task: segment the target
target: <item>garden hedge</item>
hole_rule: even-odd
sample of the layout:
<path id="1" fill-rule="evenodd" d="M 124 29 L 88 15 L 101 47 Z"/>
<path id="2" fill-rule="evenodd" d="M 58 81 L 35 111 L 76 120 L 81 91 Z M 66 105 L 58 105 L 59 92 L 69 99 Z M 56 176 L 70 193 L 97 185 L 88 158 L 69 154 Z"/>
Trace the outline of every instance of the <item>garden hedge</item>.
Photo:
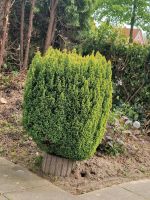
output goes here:
<path id="1" fill-rule="evenodd" d="M 96 31 L 89 35 L 80 48 L 79 48 L 83 55 L 91 54 L 93 51 L 95 52 L 99 51 L 102 55 L 106 57 L 106 59 L 111 61 L 112 67 L 113 94 L 113 107 L 123 107 L 124 103 L 128 107 L 132 108 L 138 115 L 138 120 L 142 120 L 146 117 L 145 114 L 148 113 L 148 109 L 150 100 L 150 86 L 149 82 L 150 78 L 150 44 L 143 45 L 134 43 L 132 44 L 128 44 L 128 39 L 123 37 L 115 28 L 111 26 L 106 24 L 102 24 Z M 126 113 L 130 118 L 130 111 Z M 133 116 L 132 119 L 137 120 L 133 118 Z"/>
<path id="2" fill-rule="evenodd" d="M 40 148 L 48 153 L 57 155 L 74 160 L 81 160 L 89 158 L 95 153 L 96 149 L 103 137 L 107 120 L 111 106 L 112 100 L 111 66 L 110 62 L 107 62 L 106 59 L 99 54 L 82 57 L 74 52 L 66 53 L 68 52 L 63 52 L 50 48 L 43 57 L 38 53 L 34 58 L 30 67 L 27 78 L 24 95 L 23 112 L 23 123 L 25 128 L 29 134 L 35 141 Z"/>

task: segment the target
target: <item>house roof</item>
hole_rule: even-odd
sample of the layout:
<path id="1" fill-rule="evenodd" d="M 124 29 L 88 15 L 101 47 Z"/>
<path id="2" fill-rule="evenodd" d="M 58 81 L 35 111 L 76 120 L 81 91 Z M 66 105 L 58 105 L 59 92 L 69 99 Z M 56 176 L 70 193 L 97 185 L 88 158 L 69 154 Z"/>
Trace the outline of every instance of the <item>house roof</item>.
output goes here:
<path id="1" fill-rule="evenodd" d="M 133 30 L 133 41 L 137 36 L 140 31 L 141 33 L 143 32 L 139 29 L 135 28 Z M 124 35 L 128 37 L 130 36 L 130 28 L 126 28 L 126 27 L 122 29 Z"/>
<path id="2" fill-rule="evenodd" d="M 133 41 L 136 43 L 144 44 L 145 42 L 143 35 L 142 30 L 137 28 L 134 28 L 133 31 Z M 121 29 L 122 34 L 129 38 L 130 36 L 130 28 L 125 27 Z"/>

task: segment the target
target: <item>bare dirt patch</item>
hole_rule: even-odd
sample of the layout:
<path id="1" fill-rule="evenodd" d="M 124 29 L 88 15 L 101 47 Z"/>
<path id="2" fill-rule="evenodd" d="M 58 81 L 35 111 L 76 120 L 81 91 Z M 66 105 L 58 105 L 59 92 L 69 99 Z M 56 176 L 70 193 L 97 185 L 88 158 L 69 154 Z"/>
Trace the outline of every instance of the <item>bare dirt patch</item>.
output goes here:
<path id="1" fill-rule="evenodd" d="M 75 168 L 72 172 L 71 176 L 66 178 L 46 176 L 41 173 L 40 168 L 41 158 L 42 152 L 38 148 L 32 139 L 27 134 L 23 129 L 21 121 L 22 121 L 22 109 L 23 91 L 25 76 L 24 74 L 20 74 L 16 77 L 11 75 L 5 77 L 1 75 L 0 78 L 0 98 L 4 98 L 7 102 L 0 102 L 0 156 L 3 156 L 15 163 L 18 163 L 24 166 L 33 171 L 39 175 L 44 177 L 65 190 L 72 192 L 74 194 L 80 194 L 112 185 L 132 180 L 143 179 L 141 178 L 150 177 L 150 137 L 146 135 L 144 131 L 140 130 L 115 130 L 114 127 L 108 126 L 106 134 L 116 139 L 120 139 L 125 149 L 124 153 L 120 154 L 116 156 L 110 156 L 103 154 L 99 149 L 97 152 L 90 160 L 79 162 L 77 162 Z"/>

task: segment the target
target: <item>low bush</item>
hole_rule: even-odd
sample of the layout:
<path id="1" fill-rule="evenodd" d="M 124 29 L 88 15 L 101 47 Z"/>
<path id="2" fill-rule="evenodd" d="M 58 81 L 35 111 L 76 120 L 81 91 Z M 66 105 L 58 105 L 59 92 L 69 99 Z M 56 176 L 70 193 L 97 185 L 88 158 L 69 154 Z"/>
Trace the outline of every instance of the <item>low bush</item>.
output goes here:
<path id="1" fill-rule="evenodd" d="M 38 52 L 33 60 L 29 70 L 25 88 L 23 108 L 23 123 L 25 128 L 29 134 L 35 141 L 40 148 L 48 153 L 53 154 L 72 159 L 79 160 L 87 159 L 95 153 L 96 149 L 103 137 L 105 130 L 105 128 L 111 106 L 112 98 L 111 69 L 111 64 L 103 57 L 98 52 L 94 57 L 94 55 L 83 57 L 74 52 L 70 53 L 64 52 L 50 48 L 46 54 L 42 57 Z"/>

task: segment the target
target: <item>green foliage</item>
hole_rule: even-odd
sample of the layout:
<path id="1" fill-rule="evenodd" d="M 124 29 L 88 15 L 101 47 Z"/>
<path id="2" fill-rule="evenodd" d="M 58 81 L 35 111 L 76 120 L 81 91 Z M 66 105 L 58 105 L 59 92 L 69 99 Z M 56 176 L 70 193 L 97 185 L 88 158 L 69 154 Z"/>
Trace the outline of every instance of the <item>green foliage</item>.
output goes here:
<path id="1" fill-rule="evenodd" d="M 123 104 L 125 102 L 129 104 L 133 105 L 133 109 L 141 115 L 145 109 L 146 111 L 149 104 L 150 88 L 149 79 L 150 81 L 150 48 L 138 45 L 129 45 L 125 46 L 121 45 L 118 45 L 113 47 L 111 54 L 113 61 L 112 66 L 113 64 L 113 69 L 114 91 L 114 103 L 115 103 L 119 106 Z"/>
<path id="2" fill-rule="evenodd" d="M 91 19 L 92 21 L 92 14 L 94 13 L 96 4 L 96 0 L 84 0 L 80 1 L 72 0 L 71 1 L 65 0 L 59 0 L 57 8 L 57 14 L 56 19 L 57 23 L 56 28 L 55 39 L 54 46 L 63 49 L 62 45 L 63 46 L 70 48 L 69 47 L 78 42 L 84 37 L 85 33 L 85 31 L 87 35 L 89 30 Z M 36 38 L 33 37 L 38 46 L 43 47 L 43 38 L 45 38 L 47 30 L 48 24 L 49 13 L 49 9 L 51 2 L 51 0 L 37 0 L 36 5 L 37 12 L 35 14 L 34 26 L 36 31 Z"/>
<path id="3" fill-rule="evenodd" d="M 80 160 L 89 158 L 95 153 L 96 149 L 103 137 L 108 116 L 111 105 L 112 92 L 111 75 L 111 66 L 110 62 L 106 62 L 105 58 L 98 53 L 94 56 L 94 55 L 83 57 L 74 52 L 70 53 L 64 52 L 50 48 L 47 53 L 43 57 L 38 53 L 33 60 L 29 71 L 25 89 L 24 100 L 23 123 L 26 130 L 33 138 L 41 149 L 47 152 L 71 159 Z"/>
<path id="4" fill-rule="evenodd" d="M 135 121 L 139 119 L 140 117 L 140 112 L 137 112 L 135 108 L 135 106 L 132 106 L 129 104 L 122 103 L 120 106 L 115 108 L 115 105 L 113 110 L 115 114 L 120 113 L 122 115 L 126 116 L 130 119 Z"/>
<path id="5" fill-rule="evenodd" d="M 125 149 L 124 150 L 124 145 L 116 141 L 109 141 L 111 142 L 107 142 L 105 146 L 104 153 L 108 155 L 115 156 L 117 156 L 124 153 Z"/>
<path id="6" fill-rule="evenodd" d="M 95 19 L 99 22 L 106 20 L 107 22 L 112 24 L 116 24 L 120 23 L 121 24 L 125 23 L 131 25 L 131 20 L 133 16 L 133 7 L 134 3 L 136 5 L 136 9 L 135 16 L 134 26 L 138 26 L 143 28 L 142 29 L 147 31 L 149 29 L 150 23 L 150 11 L 149 13 L 150 7 L 150 1 L 148 0 L 120 0 L 99 0 L 99 7 L 95 13 Z"/>
<path id="7" fill-rule="evenodd" d="M 114 45 L 116 45 L 120 44 L 124 45 L 128 43 L 127 38 L 123 35 L 121 33 L 119 29 L 120 28 L 115 28 L 112 26 L 106 23 L 102 23 L 97 29 L 91 31 L 84 42 L 80 44 L 79 49 L 81 49 L 80 52 L 81 50 L 83 54 L 86 55 L 94 51 L 95 52 L 99 51 L 103 54 L 109 59 L 110 59 L 111 55 L 111 51 L 110 53 L 111 47 L 112 49 Z"/>
<path id="8" fill-rule="evenodd" d="M 41 156 L 37 156 L 36 158 L 35 156 L 34 163 L 33 170 L 37 169 L 37 170 L 41 168 L 42 164 L 43 157 Z"/>
<path id="9" fill-rule="evenodd" d="M 52 46 L 56 48 L 63 49 L 67 48 L 68 49 L 73 49 L 75 45 L 80 43 L 80 41 L 87 37 L 90 27 L 92 21 L 93 23 L 93 14 L 95 11 L 98 0 L 84 0 L 80 1 L 74 0 L 68 1 L 70 0 L 59 0 L 58 2 L 56 16 L 55 16 L 56 25 L 54 37 L 54 41 L 52 42 Z M 5 56 L 3 71 L 9 72 L 13 70 L 20 70 L 20 36 L 21 12 L 22 0 L 15 0 L 11 8 L 9 20 L 9 29 L 7 49 L 6 58 Z M 37 50 L 37 46 L 42 52 L 44 50 L 44 46 L 50 17 L 51 7 L 52 0 L 36 0 L 36 3 L 34 9 L 33 27 L 32 36 L 29 55 L 29 63 L 30 63 Z M 25 50 L 27 38 L 26 39 L 27 32 L 28 34 L 29 17 L 31 6 L 31 1 L 27 0 L 24 0 L 25 4 L 25 12 L 24 25 L 23 23 L 24 29 L 24 50 Z M 0 12 L 0 17 L 2 14 Z"/>
<path id="10" fill-rule="evenodd" d="M 129 132 L 131 132 L 133 118 L 127 118 L 130 116 L 126 115 L 124 114 L 126 114 L 124 110 L 120 108 L 116 107 L 118 108 L 113 108 L 111 112 L 110 113 L 107 125 L 107 132 L 101 144 L 98 146 L 97 151 L 101 153 L 102 154 L 106 154 L 112 156 L 117 156 L 125 153 L 127 149 L 126 146 L 126 137 Z M 130 110 L 131 112 L 131 108 L 129 108 Z M 127 122 L 129 123 L 126 123 Z"/>
<path id="11" fill-rule="evenodd" d="M 122 112 L 121 111 L 117 109 L 113 109 L 110 113 L 108 121 L 109 124 L 113 126 L 115 124 L 116 120 L 116 119 L 120 119 L 122 114 Z"/>
<path id="12" fill-rule="evenodd" d="M 16 72 L 15 74 L 14 71 L 12 73 L 7 75 L 8 74 L 2 73 L 0 73 L 0 90 L 3 90 L 12 88 L 16 88 L 16 86 L 13 82 L 13 80 L 16 76 Z"/>
<path id="13" fill-rule="evenodd" d="M 83 54 L 86 55 L 90 53 L 94 50 L 96 52 L 98 51 L 108 59 L 106 60 L 111 60 L 112 65 L 113 91 L 113 103 L 118 106 L 123 106 L 124 102 L 131 105 L 133 110 L 138 113 L 140 118 L 149 105 L 150 87 L 149 81 L 150 79 L 150 46 L 142 46 L 137 44 L 133 44 L 129 45 L 120 34 L 115 31 L 112 27 L 105 24 L 99 27 L 95 35 L 94 33 L 90 35 L 82 46 Z"/>
<path id="14" fill-rule="evenodd" d="M 105 20 L 110 23 L 115 23 L 119 22 L 121 23 L 127 21 L 128 18 L 129 20 L 131 13 L 131 7 L 129 10 L 129 1 L 132 3 L 130 0 L 121 0 L 123 1 L 115 0 L 99 0 L 99 5 L 97 11 L 95 13 L 95 19 L 99 22 Z M 130 16 L 129 14 L 130 12 Z"/>

